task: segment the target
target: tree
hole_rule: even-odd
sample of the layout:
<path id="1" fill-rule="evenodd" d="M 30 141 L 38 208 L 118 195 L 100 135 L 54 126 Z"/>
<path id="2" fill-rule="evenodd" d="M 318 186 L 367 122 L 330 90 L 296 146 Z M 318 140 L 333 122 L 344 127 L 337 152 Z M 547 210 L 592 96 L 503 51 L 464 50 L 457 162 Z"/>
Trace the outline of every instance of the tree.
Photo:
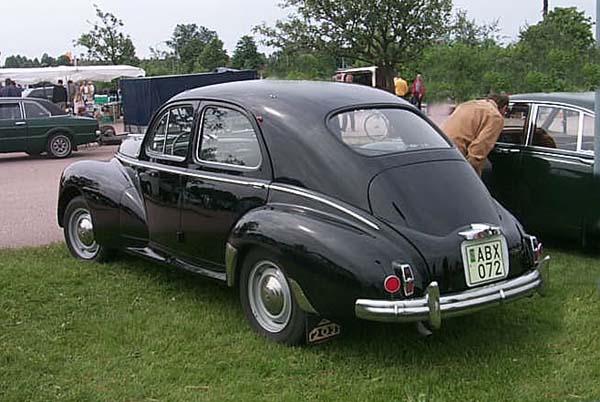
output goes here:
<path id="1" fill-rule="evenodd" d="M 265 57 L 258 52 L 256 44 L 252 36 L 246 35 L 241 37 L 237 44 L 232 57 L 231 62 L 232 67 L 239 69 L 251 69 L 258 70 L 265 62 Z"/>
<path id="2" fill-rule="evenodd" d="M 50 56 L 46 53 L 44 53 L 41 58 L 41 65 L 44 67 L 56 66 L 56 59 Z"/>
<path id="3" fill-rule="evenodd" d="M 527 27 L 521 31 L 519 41 L 513 48 L 513 72 L 517 81 L 515 86 L 519 92 L 528 91 L 563 91 L 588 90 L 593 88 L 598 82 L 597 75 L 598 51 L 595 46 L 592 28 L 593 24 L 591 18 L 585 16 L 584 12 L 578 10 L 574 7 L 567 8 L 556 8 L 548 13 L 546 17 L 538 23 Z"/>
<path id="4" fill-rule="evenodd" d="M 543 5 L 542 14 L 544 18 L 547 16 L 548 12 L 548 0 L 543 0 Z"/>
<path id="5" fill-rule="evenodd" d="M 182 72 L 188 73 L 192 71 L 197 60 L 200 56 L 205 47 L 209 42 L 217 37 L 217 33 L 203 26 L 198 27 L 196 24 L 177 24 L 174 30 L 171 39 L 165 43 L 173 50 L 176 58 L 182 66 Z"/>
<path id="6" fill-rule="evenodd" d="M 202 71 L 211 71 L 218 67 L 227 65 L 229 58 L 223 46 L 223 42 L 217 38 L 213 38 L 203 49 L 195 64 L 195 70 Z"/>
<path id="7" fill-rule="evenodd" d="M 266 63 L 266 69 L 265 74 L 270 77 L 274 77 L 282 79 L 300 79 L 313 80 L 317 79 L 326 80 L 331 78 L 337 66 L 335 58 L 331 56 L 313 52 L 300 52 L 285 49 L 274 52 L 270 55 Z"/>
<path id="8" fill-rule="evenodd" d="M 129 35 L 122 32 L 123 22 L 112 14 L 108 12 L 104 12 L 96 5 L 94 5 L 96 12 L 97 21 L 93 23 L 92 29 L 87 33 L 82 34 L 74 43 L 87 49 L 87 57 L 92 60 L 114 64 L 136 64 L 135 47 Z"/>
<path id="9" fill-rule="evenodd" d="M 264 25 L 258 26 L 254 30 L 264 35 L 266 44 L 282 49 L 296 48 L 305 51 L 320 51 L 340 58 L 344 57 L 378 66 L 384 77 L 386 90 L 393 91 L 393 79 L 396 65 L 419 57 L 425 47 L 444 33 L 449 20 L 452 7 L 452 0 L 379 0 L 375 6 L 371 0 L 348 0 L 343 2 L 335 0 L 286 0 L 281 7 L 295 9 L 286 21 L 278 21 L 273 28 Z"/>

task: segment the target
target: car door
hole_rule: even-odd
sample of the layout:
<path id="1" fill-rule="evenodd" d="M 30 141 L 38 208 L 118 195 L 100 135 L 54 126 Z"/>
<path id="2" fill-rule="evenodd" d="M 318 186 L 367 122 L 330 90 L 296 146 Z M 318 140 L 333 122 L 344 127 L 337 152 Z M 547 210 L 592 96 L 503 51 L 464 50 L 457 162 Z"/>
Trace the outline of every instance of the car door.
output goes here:
<path id="1" fill-rule="evenodd" d="M 522 152 L 526 147 L 527 134 L 529 130 L 531 105 L 525 102 L 510 103 L 504 119 L 504 126 L 496 145 L 488 157 L 490 164 L 482 173 L 482 177 L 492 196 L 517 217 L 521 219 L 521 208 L 518 194 L 522 185 L 518 180 L 521 163 Z"/>
<path id="2" fill-rule="evenodd" d="M 530 128 L 527 146 L 522 152 L 521 167 L 519 175 L 514 178 L 520 182 L 518 190 L 521 208 L 521 216 L 527 229 L 537 232 L 570 237 L 580 237 L 584 226 L 585 204 L 584 200 L 590 187 L 593 183 L 593 159 L 582 150 L 583 113 L 576 108 L 563 105 L 545 103 L 533 105 L 533 123 Z"/>
<path id="3" fill-rule="evenodd" d="M 7 102 L 0 102 L 0 152 L 6 152 L 25 151 L 27 144 L 27 124 L 23 117 L 23 113 L 20 103 L 17 101 L 9 101 Z"/>
<path id="4" fill-rule="evenodd" d="M 27 151 L 34 153 L 43 152 L 47 147 L 48 140 L 47 133 L 55 125 L 52 121 L 50 112 L 36 102 L 34 101 L 23 101 L 23 109 L 27 123 Z"/>
<path id="5" fill-rule="evenodd" d="M 177 252 L 180 240 L 180 233 L 182 193 L 189 152 L 189 142 L 194 124 L 194 120 L 196 104 L 191 102 L 170 105 L 159 112 L 150 127 L 142 147 L 142 154 L 140 158 L 144 163 L 137 167 L 140 185 L 146 208 L 150 244 L 153 248 L 162 250 L 172 254 Z"/>
<path id="6" fill-rule="evenodd" d="M 188 167 L 194 174 L 187 177 L 184 189 L 182 214 L 183 252 L 190 260 L 204 265 L 209 264 L 217 270 L 224 270 L 225 247 L 230 231 L 241 216 L 251 209 L 260 207 L 266 203 L 268 194 L 268 185 L 272 177 L 271 165 L 256 121 L 252 115 L 239 108 L 226 104 L 209 102 L 203 104 L 198 132 L 195 143 L 194 156 Z"/>

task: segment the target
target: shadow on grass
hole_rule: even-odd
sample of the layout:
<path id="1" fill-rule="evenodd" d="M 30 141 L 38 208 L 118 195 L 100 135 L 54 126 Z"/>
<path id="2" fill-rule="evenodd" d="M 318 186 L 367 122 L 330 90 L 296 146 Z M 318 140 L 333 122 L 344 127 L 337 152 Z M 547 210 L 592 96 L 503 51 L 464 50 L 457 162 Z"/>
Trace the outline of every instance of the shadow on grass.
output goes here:
<path id="1" fill-rule="evenodd" d="M 411 365 L 422 368 L 437 366 L 453 365 L 458 360 L 489 360 L 529 356 L 541 351 L 559 329 L 564 315 L 559 296 L 543 298 L 536 295 L 504 306 L 498 306 L 471 315 L 445 320 L 440 331 L 427 338 L 420 337 L 413 324 L 384 324 L 362 321 L 355 321 L 343 324 L 343 336 L 324 344 L 304 347 L 305 352 L 319 358 L 324 352 L 329 359 L 340 364 L 358 364 L 364 360 L 387 366 Z M 177 292 L 180 298 L 188 298 L 218 305 L 232 312 L 222 317 L 224 321 L 234 316 L 244 320 L 236 291 L 221 284 L 192 273 L 123 254 L 111 268 L 144 279 L 152 278 L 152 282 Z M 255 336 L 247 325 L 247 336 Z"/>

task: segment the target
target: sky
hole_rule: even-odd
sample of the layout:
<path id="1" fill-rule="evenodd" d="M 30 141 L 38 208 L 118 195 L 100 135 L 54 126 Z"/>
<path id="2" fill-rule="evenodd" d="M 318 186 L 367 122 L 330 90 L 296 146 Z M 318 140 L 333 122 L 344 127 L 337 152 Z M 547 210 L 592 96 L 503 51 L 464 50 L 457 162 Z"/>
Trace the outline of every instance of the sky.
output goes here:
<path id="1" fill-rule="evenodd" d="M 39 57 L 45 52 L 54 57 L 70 51 L 77 55 L 85 49 L 75 47 L 73 43 L 78 36 L 91 28 L 90 22 L 95 19 L 93 4 L 97 4 L 102 10 L 112 12 L 125 23 L 124 31 L 130 35 L 136 47 L 138 57 L 150 56 L 149 47 L 167 50 L 165 43 L 170 37 L 177 23 L 195 23 L 216 31 L 231 56 L 239 37 L 250 33 L 253 27 L 264 22 L 272 26 L 276 20 L 285 18 L 289 12 L 278 7 L 280 0 L 90 0 L 0 0 L 0 14 L 2 18 L 0 25 L 0 61 L 3 65 L 6 56 L 17 54 L 25 55 L 30 58 Z M 489 23 L 498 19 L 501 34 L 506 42 L 517 40 L 520 27 L 537 23 L 541 19 L 542 0 L 454 0 L 455 7 L 466 10 L 469 17 L 480 23 Z M 596 0 L 549 0 L 550 8 L 556 7 L 575 6 L 583 11 L 595 21 Z"/>

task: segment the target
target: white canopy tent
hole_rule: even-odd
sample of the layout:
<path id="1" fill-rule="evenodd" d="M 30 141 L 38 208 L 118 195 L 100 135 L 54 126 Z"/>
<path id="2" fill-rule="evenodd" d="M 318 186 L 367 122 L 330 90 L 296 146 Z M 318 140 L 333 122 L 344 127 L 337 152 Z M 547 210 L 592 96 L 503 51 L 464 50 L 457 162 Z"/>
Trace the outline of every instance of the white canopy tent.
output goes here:
<path id="1" fill-rule="evenodd" d="M 30 85 L 42 82 L 49 82 L 56 83 L 57 80 L 62 79 L 65 83 L 69 80 L 76 81 L 110 81 L 116 78 L 125 77 L 130 78 L 141 77 L 145 77 L 145 71 L 140 68 L 127 65 L 106 65 L 104 66 L 66 66 L 35 68 L 16 68 L 0 69 L 0 80 L 3 81 L 8 78 L 23 86 Z"/>

